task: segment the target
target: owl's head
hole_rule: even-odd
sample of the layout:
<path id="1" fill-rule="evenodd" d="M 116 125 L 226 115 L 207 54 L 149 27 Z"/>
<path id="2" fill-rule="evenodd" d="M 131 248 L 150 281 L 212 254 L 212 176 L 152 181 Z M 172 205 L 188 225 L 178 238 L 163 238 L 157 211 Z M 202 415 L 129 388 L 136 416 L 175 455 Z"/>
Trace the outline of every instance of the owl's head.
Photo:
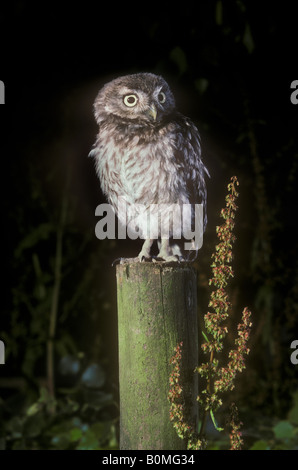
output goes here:
<path id="1" fill-rule="evenodd" d="M 94 111 L 96 120 L 98 125 L 112 115 L 126 121 L 131 120 L 142 125 L 157 125 L 161 123 L 165 117 L 170 115 L 175 110 L 175 103 L 173 95 L 166 81 L 160 76 L 149 73 L 138 73 L 117 78 L 105 85 L 99 92 L 94 104 Z"/>

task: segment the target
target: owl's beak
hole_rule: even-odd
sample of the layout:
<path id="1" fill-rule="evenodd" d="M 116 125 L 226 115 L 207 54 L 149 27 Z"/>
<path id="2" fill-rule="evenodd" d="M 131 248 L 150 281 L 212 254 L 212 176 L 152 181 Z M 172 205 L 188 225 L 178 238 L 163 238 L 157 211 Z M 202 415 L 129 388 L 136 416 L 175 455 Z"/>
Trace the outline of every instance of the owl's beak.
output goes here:
<path id="1" fill-rule="evenodd" d="M 146 111 L 147 116 L 155 121 L 156 121 L 157 115 L 157 110 L 154 104 L 152 104 L 148 107 L 150 108 Z"/>

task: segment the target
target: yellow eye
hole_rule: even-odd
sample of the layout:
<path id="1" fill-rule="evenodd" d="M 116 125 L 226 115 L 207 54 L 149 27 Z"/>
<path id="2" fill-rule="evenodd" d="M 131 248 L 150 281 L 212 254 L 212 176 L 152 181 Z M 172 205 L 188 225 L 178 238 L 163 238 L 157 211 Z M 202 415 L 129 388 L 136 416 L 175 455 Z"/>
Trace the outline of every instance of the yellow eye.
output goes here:
<path id="1" fill-rule="evenodd" d="M 159 102 L 162 104 L 166 101 L 166 97 L 165 93 L 161 92 L 159 92 L 158 97 Z"/>
<path id="2" fill-rule="evenodd" d="M 138 97 L 134 94 L 130 94 L 125 96 L 124 95 L 123 103 L 128 107 L 133 107 L 137 104 L 138 100 Z"/>

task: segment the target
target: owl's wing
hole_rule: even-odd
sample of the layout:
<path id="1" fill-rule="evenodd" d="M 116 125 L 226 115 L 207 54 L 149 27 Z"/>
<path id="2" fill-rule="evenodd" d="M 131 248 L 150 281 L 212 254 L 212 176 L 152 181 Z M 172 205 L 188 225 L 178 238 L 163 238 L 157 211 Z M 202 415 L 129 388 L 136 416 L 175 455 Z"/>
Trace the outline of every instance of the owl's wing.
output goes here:
<path id="1" fill-rule="evenodd" d="M 177 133 L 176 150 L 176 157 L 183 169 L 186 180 L 187 188 L 189 196 L 189 200 L 191 204 L 203 204 L 204 216 L 204 232 L 207 224 L 207 192 L 205 180 L 206 175 L 210 177 L 209 171 L 204 164 L 201 157 L 201 149 L 200 136 L 198 130 L 191 120 L 183 116 L 180 116 L 180 132 Z"/>

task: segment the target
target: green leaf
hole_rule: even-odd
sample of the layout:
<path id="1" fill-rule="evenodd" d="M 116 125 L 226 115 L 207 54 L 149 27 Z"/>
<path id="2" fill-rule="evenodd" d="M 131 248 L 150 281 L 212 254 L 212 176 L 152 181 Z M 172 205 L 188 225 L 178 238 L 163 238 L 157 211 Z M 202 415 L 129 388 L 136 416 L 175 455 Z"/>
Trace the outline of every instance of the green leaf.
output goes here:
<path id="1" fill-rule="evenodd" d="M 216 5 L 215 6 L 215 20 L 216 24 L 220 26 L 221 25 L 223 24 L 223 6 L 222 1 L 217 1 Z"/>
<path id="2" fill-rule="evenodd" d="M 295 392 L 293 396 L 294 405 L 289 412 L 287 417 L 290 422 L 296 425 L 298 425 L 298 392 Z"/>
<path id="3" fill-rule="evenodd" d="M 71 443 L 72 442 L 77 441 L 82 438 L 83 433 L 81 429 L 79 428 L 74 428 L 70 430 L 69 435 Z"/>
<path id="4" fill-rule="evenodd" d="M 276 438 L 279 439 L 289 439 L 293 437 L 294 435 L 294 426 L 288 421 L 281 421 L 276 425 L 274 426 L 273 430 Z"/>
<path id="5" fill-rule="evenodd" d="M 180 76 L 181 75 L 183 75 L 186 71 L 188 67 L 186 55 L 185 54 L 181 47 L 178 46 L 171 50 L 170 57 L 171 61 L 175 63 L 178 68 Z"/>
<path id="6" fill-rule="evenodd" d="M 98 440 L 96 436 L 92 430 L 90 429 L 88 429 L 84 434 L 81 439 L 79 445 L 77 446 L 77 450 L 94 450 L 98 448 L 99 446 Z"/>
<path id="7" fill-rule="evenodd" d="M 90 428 L 94 434 L 98 439 L 107 436 L 109 423 L 108 424 L 104 422 L 97 422 L 93 424 L 92 425 Z"/>
<path id="8" fill-rule="evenodd" d="M 65 450 L 69 449 L 69 444 L 70 442 L 69 437 L 70 436 L 65 433 L 60 435 L 52 437 L 51 441 L 51 445 L 52 445 L 57 449 L 61 450 Z"/>
<path id="9" fill-rule="evenodd" d="M 205 340 L 205 341 L 209 343 L 210 342 L 207 336 L 204 332 L 203 330 L 202 333 L 202 334 Z"/>
<path id="10" fill-rule="evenodd" d="M 255 47 L 255 46 L 251 31 L 249 24 L 247 22 L 245 29 L 243 37 L 243 43 L 250 55 L 252 53 Z"/>
<path id="11" fill-rule="evenodd" d="M 201 94 L 205 93 L 209 85 L 209 81 L 205 78 L 199 78 L 194 81 L 197 91 Z"/>
<path id="12" fill-rule="evenodd" d="M 24 422 L 23 435 L 27 438 L 35 438 L 39 436 L 42 432 L 46 424 L 45 419 L 43 415 L 39 413 L 32 416 L 29 416 L 25 423 Z"/>
<path id="13" fill-rule="evenodd" d="M 257 440 L 250 449 L 251 450 L 270 450 L 270 447 L 267 442 L 266 442 L 262 440 Z"/>
<path id="14" fill-rule="evenodd" d="M 39 412 L 40 411 L 42 407 L 41 403 L 35 402 L 37 403 L 34 403 L 28 408 L 26 412 L 27 416 L 32 416 Z"/>
<path id="15" fill-rule="evenodd" d="M 210 415 L 214 426 L 216 430 L 220 432 L 225 430 L 223 429 L 225 428 L 220 428 L 217 424 L 212 410 L 210 410 Z"/>

